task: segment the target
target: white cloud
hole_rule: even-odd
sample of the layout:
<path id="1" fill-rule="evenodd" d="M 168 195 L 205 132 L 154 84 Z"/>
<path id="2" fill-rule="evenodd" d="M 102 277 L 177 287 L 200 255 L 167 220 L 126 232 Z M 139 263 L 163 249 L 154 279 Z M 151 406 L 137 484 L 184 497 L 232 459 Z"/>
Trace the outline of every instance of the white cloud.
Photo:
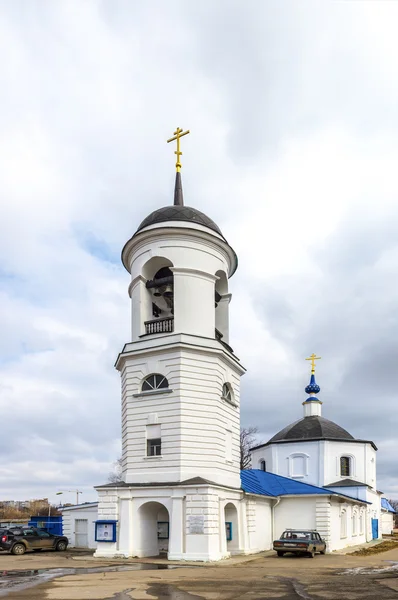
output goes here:
<path id="1" fill-rule="evenodd" d="M 319 372 L 326 414 L 354 433 L 374 440 L 380 446 L 379 465 L 384 491 L 393 490 L 394 465 L 389 459 L 395 436 L 381 413 L 374 415 L 379 382 L 367 375 L 388 364 L 388 382 L 382 400 L 391 417 L 396 385 L 393 363 L 385 362 L 397 339 L 395 275 L 398 265 L 395 200 L 396 194 L 398 76 L 395 67 L 398 41 L 395 32 L 397 6 L 389 2 L 320 4 L 316 2 L 249 3 L 204 1 L 195 6 L 157 2 L 143 3 L 61 0 L 56 3 L 23 5 L 18 1 L 1 6 L 0 33 L 1 68 L 0 127 L 0 410 L 8 429 L 0 444 L 4 464 L 0 473 L 1 493 L 20 498 L 51 495 L 56 487 L 84 487 L 86 500 L 96 497 L 91 485 L 103 483 L 119 450 L 119 381 L 112 362 L 129 336 L 128 276 L 119 264 L 119 250 L 148 212 L 171 202 L 174 156 L 165 141 L 177 124 L 192 129 L 183 149 L 185 201 L 213 217 L 239 254 L 240 267 L 232 282 L 232 345 L 249 371 L 243 381 L 243 420 L 258 423 L 267 435 L 301 416 L 301 402 L 307 375 L 304 357 L 315 350 L 323 356 Z"/>

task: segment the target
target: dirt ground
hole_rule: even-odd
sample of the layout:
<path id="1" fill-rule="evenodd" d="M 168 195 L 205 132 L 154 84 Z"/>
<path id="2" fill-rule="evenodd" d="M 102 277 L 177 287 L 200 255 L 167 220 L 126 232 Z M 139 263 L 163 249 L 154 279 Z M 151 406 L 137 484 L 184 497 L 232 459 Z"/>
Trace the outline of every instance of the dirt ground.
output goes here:
<path id="1" fill-rule="evenodd" d="M 266 600 L 270 599 L 291 600 L 381 600 L 398 599 L 398 548 L 380 554 L 364 556 L 330 554 L 313 558 L 286 556 L 278 559 L 275 555 L 248 557 L 240 557 L 214 564 L 195 566 L 177 566 L 166 570 L 167 561 L 152 559 L 109 561 L 97 561 L 89 555 L 70 551 L 61 554 L 53 553 L 30 553 L 17 557 L 0 553 L 0 596 L 15 600 L 109 600 Z M 11 572 L 26 570 L 26 575 L 19 577 Z M 65 575 L 65 569 L 77 569 Z M 47 582 L 45 577 L 55 577 Z"/>
<path id="2" fill-rule="evenodd" d="M 373 546 L 367 547 L 362 548 L 352 553 L 352 555 L 366 556 L 367 555 L 376 554 L 397 548 L 398 550 L 398 540 L 386 540 L 381 543 Z"/>

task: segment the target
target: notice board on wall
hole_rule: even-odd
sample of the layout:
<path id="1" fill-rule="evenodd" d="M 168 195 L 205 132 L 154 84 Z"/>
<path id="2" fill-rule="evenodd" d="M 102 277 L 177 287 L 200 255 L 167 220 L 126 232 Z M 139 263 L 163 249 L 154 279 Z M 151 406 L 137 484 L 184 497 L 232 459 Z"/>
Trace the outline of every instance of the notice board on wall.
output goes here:
<path id="1" fill-rule="evenodd" d="M 189 515 L 188 517 L 189 529 L 189 534 L 203 534 L 204 532 L 204 516 L 202 515 Z"/>

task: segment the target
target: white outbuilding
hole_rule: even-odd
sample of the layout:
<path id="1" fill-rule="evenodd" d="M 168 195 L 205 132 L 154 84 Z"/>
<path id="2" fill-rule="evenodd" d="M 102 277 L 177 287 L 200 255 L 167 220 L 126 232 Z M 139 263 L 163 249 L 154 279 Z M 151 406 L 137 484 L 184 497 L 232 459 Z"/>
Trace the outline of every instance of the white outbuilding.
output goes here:
<path id="1" fill-rule="evenodd" d="M 387 498 L 381 498 L 381 529 L 383 535 L 391 535 L 393 531 L 395 524 L 395 519 L 396 511 L 390 503 Z"/>
<path id="2" fill-rule="evenodd" d="M 95 539 L 95 524 L 98 519 L 98 502 L 87 503 L 71 506 L 66 506 L 61 508 L 62 516 L 62 527 L 63 535 L 68 537 L 70 547 L 81 548 L 95 549 L 97 545 Z"/>

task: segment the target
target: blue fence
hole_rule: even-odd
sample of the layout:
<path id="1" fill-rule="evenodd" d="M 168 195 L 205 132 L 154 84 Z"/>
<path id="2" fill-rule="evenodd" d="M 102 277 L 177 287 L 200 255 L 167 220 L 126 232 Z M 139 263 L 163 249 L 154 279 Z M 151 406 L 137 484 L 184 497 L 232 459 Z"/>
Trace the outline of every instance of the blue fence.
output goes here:
<path id="1" fill-rule="evenodd" d="M 28 525 L 34 527 L 45 530 L 49 533 L 56 535 L 62 535 L 62 516 L 31 516 Z"/>

